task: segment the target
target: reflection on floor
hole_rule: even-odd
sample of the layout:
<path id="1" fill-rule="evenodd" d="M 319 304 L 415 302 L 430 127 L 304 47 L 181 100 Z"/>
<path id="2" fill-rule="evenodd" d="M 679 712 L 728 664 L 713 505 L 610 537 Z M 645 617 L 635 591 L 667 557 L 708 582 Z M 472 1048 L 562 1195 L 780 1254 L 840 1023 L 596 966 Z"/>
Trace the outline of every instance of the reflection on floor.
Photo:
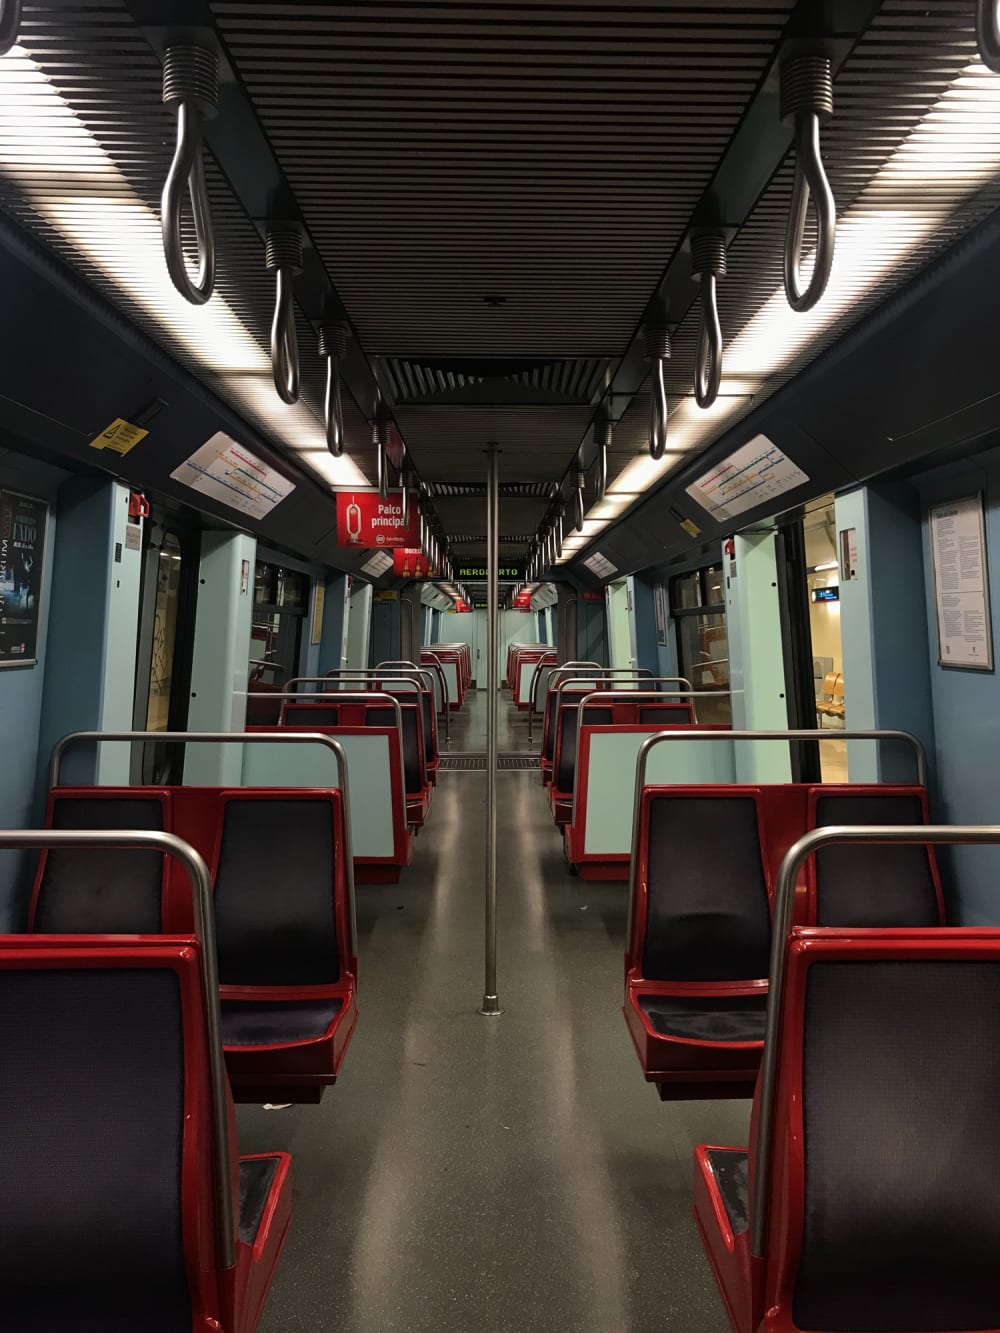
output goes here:
<path id="1" fill-rule="evenodd" d="M 641 1076 L 620 1010 L 626 906 L 624 886 L 585 884 L 568 876 L 536 771 L 499 773 L 499 989 L 504 1012 L 500 1019 L 481 1018 L 485 773 L 442 773 L 428 826 L 419 837 L 413 864 L 397 887 L 362 887 L 359 892 L 360 967 L 358 1028 L 340 1080 L 319 1107 L 238 1110 L 242 1152 L 286 1148 L 294 1154 L 295 1217 L 260 1333 L 550 1333 L 722 1333 L 729 1327 L 690 1214 L 693 1144 L 747 1142 L 749 1102 L 662 1104 Z M 480 691 L 454 721 L 452 750 L 480 750 L 485 744 L 485 702 Z M 527 721 L 503 696 L 500 751 L 527 751 Z"/>

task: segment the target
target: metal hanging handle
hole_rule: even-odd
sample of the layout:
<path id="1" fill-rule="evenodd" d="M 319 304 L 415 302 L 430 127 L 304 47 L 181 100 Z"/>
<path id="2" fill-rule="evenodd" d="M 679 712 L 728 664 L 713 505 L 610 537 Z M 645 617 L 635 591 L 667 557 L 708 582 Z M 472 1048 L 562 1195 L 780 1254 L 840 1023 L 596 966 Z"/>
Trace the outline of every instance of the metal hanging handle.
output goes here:
<path id="1" fill-rule="evenodd" d="M 198 46 L 178 45 L 167 48 L 164 59 L 162 93 L 162 102 L 177 109 L 176 146 L 161 197 L 161 230 L 166 264 L 173 286 L 191 304 L 204 305 L 212 295 L 215 278 L 215 239 L 205 181 L 202 139 L 202 121 L 215 117 L 218 109 L 218 59 L 214 52 Z M 181 231 L 182 208 L 185 189 L 190 198 L 198 255 L 197 277 L 189 274 L 183 250 Z M 0 0 L 0 53 L 5 52 L 5 21 L 9 0 Z"/>
<path id="2" fill-rule="evenodd" d="M 21 0 L 0 0 L 0 56 L 7 54 L 16 43 L 19 33 L 22 14 L 22 7 Z"/>
<path id="3" fill-rule="evenodd" d="M 388 426 L 381 414 L 381 405 L 377 404 L 376 413 L 372 428 L 372 441 L 376 451 L 377 473 L 377 482 L 380 499 L 386 502 L 389 492 Z"/>
<path id="4" fill-rule="evenodd" d="M 319 355 L 327 360 L 327 374 L 324 404 L 324 417 L 327 447 L 331 455 L 338 458 L 342 456 L 345 444 L 345 437 L 340 366 L 345 355 L 348 331 L 346 323 L 338 321 L 322 324 L 319 333 Z"/>
<path id="5" fill-rule="evenodd" d="M 298 229 L 290 226 L 269 228 L 266 239 L 265 264 L 268 271 L 276 274 L 276 298 L 271 330 L 270 345 L 274 383 L 279 396 L 287 405 L 298 401 L 300 393 L 300 364 L 294 305 L 294 277 L 303 271 L 303 239 Z"/>
<path id="6" fill-rule="evenodd" d="M 585 518 L 585 497 L 586 473 L 583 464 L 582 449 L 578 454 L 574 471 L 572 504 L 573 530 L 582 533 L 582 529 Z"/>
<path id="7" fill-rule="evenodd" d="M 794 126 L 796 159 L 793 191 L 787 226 L 783 262 L 786 297 L 793 311 L 804 312 L 815 306 L 826 290 L 834 258 L 836 226 L 836 204 L 821 157 L 820 125 L 831 118 L 833 113 L 832 72 L 830 60 L 825 56 L 807 55 L 787 59 L 781 67 L 781 116 L 783 121 Z M 817 220 L 817 244 L 811 277 L 803 290 L 801 273 L 802 251 L 810 198 L 814 201 Z"/>
<path id="8" fill-rule="evenodd" d="M 995 0 L 977 0 L 976 15 L 977 42 L 980 57 L 986 67 L 994 73 L 1000 73 L 1000 7 Z M 4 49 L 0 45 L 0 53 Z"/>
<path id="9" fill-rule="evenodd" d="M 609 414 L 598 426 L 597 437 L 596 475 L 595 480 L 596 498 L 598 502 L 604 498 L 607 489 L 608 475 L 608 454 L 613 442 L 613 423 Z"/>
<path id="10" fill-rule="evenodd" d="M 721 382 L 723 355 L 723 339 L 717 301 L 717 281 L 727 274 L 725 237 L 718 233 L 706 233 L 692 238 L 692 270 L 700 279 L 701 291 L 699 332 L 695 368 L 695 396 L 699 407 L 705 409 L 713 405 L 717 398 Z"/>
<path id="11" fill-rule="evenodd" d="M 655 460 L 661 460 L 666 452 L 669 415 L 665 375 L 665 364 L 671 354 L 670 335 L 664 324 L 658 322 L 646 325 L 645 334 L 647 356 L 651 363 L 651 411 L 649 441 L 649 454 Z"/>

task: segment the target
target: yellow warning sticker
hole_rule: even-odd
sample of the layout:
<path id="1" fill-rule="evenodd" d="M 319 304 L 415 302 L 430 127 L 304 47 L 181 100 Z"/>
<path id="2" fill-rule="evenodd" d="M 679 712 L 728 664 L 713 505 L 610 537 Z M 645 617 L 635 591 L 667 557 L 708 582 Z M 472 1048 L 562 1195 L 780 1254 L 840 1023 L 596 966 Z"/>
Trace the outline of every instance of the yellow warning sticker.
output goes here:
<path id="1" fill-rule="evenodd" d="M 118 417 L 90 443 L 90 447 L 98 449 L 111 449 L 121 455 L 125 455 L 149 434 L 148 430 Z"/>
<path id="2" fill-rule="evenodd" d="M 684 519 L 679 523 L 683 530 L 692 538 L 696 538 L 701 535 L 701 530 L 691 519 Z"/>

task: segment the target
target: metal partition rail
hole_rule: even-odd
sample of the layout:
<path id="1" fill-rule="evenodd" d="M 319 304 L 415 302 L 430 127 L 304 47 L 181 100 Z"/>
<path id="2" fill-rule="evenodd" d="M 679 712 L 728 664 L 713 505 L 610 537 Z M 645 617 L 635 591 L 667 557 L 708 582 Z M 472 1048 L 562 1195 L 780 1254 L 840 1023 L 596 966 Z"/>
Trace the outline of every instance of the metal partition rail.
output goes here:
<path id="1" fill-rule="evenodd" d="M 834 733 L 810 729 L 757 731 L 749 730 L 724 730 L 696 731 L 680 728 L 661 732 L 648 738 L 641 745 L 637 757 L 634 798 L 632 853 L 630 860 L 629 895 L 627 938 L 631 940 L 632 922 L 636 884 L 636 861 L 635 850 L 638 838 L 638 826 L 642 791 L 644 787 L 649 753 L 657 746 L 671 741 L 686 740 L 690 742 L 779 740 L 783 741 L 842 740 L 887 740 L 905 743 L 914 749 L 918 785 L 926 787 L 926 755 L 922 743 L 911 733 L 900 730 L 840 731 Z M 709 691 L 705 693 L 718 697 L 726 692 Z"/>
<path id="2" fill-rule="evenodd" d="M 730 691 L 695 691 L 690 687 L 686 690 L 653 691 L 639 690 L 617 691 L 613 689 L 593 691 L 582 698 L 577 713 L 576 744 L 576 763 L 574 771 L 574 784 L 572 802 L 572 824 L 576 824 L 577 806 L 577 791 L 580 772 L 579 758 L 581 751 L 581 735 L 585 708 L 593 704 L 599 704 L 617 698 L 622 702 L 630 702 L 637 699 L 658 702 L 668 700 L 707 697 L 716 698 L 729 696 Z M 682 735 L 691 734 L 679 729 L 675 732 L 657 734 Z M 640 761 L 646 743 L 644 741 L 639 753 Z M 633 847 L 636 838 L 633 833 Z"/>
<path id="3" fill-rule="evenodd" d="M 544 668 L 557 660 L 557 652 L 551 651 L 542 655 L 535 664 L 535 672 L 529 690 L 528 725 L 528 735 L 529 743 L 533 742 L 533 718 L 536 710 L 538 691 L 538 685 Z M 517 703 L 515 686 L 515 703 Z"/>
<path id="4" fill-rule="evenodd" d="M 65 751 L 80 742 L 130 742 L 239 744 L 321 744 L 332 752 L 337 761 L 338 781 L 344 816 L 344 853 L 348 898 L 350 940 L 352 956 L 357 957 L 358 945 L 349 781 L 347 757 L 341 744 L 334 738 L 317 733 L 291 732 L 286 733 L 124 731 L 120 732 L 81 731 L 65 734 L 53 747 L 50 763 L 49 786 L 53 788 L 59 786 L 60 766 Z M 403 807 L 405 811 L 405 790 Z"/>
<path id="5" fill-rule="evenodd" d="M 430 669 L 436 673 L 441 692 L 442 708 L 445 724 L 445 742 L 450 745 L 450 698 L 446 674 L 440 661 L 434 653 L 426 649 L 421 649 L 421 657 L 426 655 L 432 658 Z"/>
<path id="6" fill-rule="evenodd" d="M 830 826 L 808 832 L 789 849 L 780 866 L 776 886 L 764 1047 L 759 1084 L 760 1093 L 757 1128 L 750 1226 L 750 1252 L 754 1257 L 766 1258 L 769 1216 L 768 1183 L 773 1157 L 774 1111 L 778 1055 L 778 1046 L 788 945 L 796 882 L 801 865 L 823 847 L 840 844 L 894 844 L 911 845 L 1000 844 L 1000 826 L 940 825 L 873 825 L 868 826 Z"/>
<path id="7" fill-rule="evenodd" d="M 228 1270 L 235 1266 L 235 1235 L 231 1167 L 232 1156 L 228 1103 L 228 1087 L 221 1030 L 219 982 L 211 878 L 205 861 L 195 849 L 174 834 L 159 831 L 47 830 L 0 830 L 0 849 L 24 850 L 117 848 L 159 852 L 180 861 L 188 872 L 194 907 L 195 933 L 200 943 L 199 971 L 206 1017 L 212 1128 L 212 1170 L 216 1220 L 215 1243 L 219 1269 Z"/>
<path id="8" fill-rule="evenodd" d="M 654 677 L 649 672 L 639 676 L 634 673 L 629 675 L 618 677 L 611 675 L 595 678 L 599 681 L 607 681 L 609 688 L 603 690 L 599 688 L 591 692 L 598 694 L 615 693 L 617 686 L 628 684 L 661 686 L 667 684 L 674 684 L 686 687 L 685 693 L 702 695 L 708 693 L 717 694 L 721 692 L 696 692 L 687 678 L 673 677 Z M 594 685 L 595 679 L 569 677 L 561 680 L 554 688 L 556 696 L 555 705 L 557 717 L 564 690 Z M 634 697 L 654 693 L 662 697 L 667 695 L 672 696 L 682 693 L 681 691 L 647 690 L 637 690 L 619 691 L 630 694 Z M 606 670 L 626 670 L 610 668 Z"/>
<path id="9" fill-rule="evenodd" d="M 326 685 L 330 687 L 323 693 L 330 694 L 336 692 L 336 687 L 345 684 L 356 686 L 366 684 L 377 685 L 382 681 L 406 681 L 413 684 L 416 692 L 422 689 L 433 690 L 433 681 L 430 671 L 423 670 L 386 672 L 376 675 L 374 669 L 363 670 L 337 669 L 322 676 L 296 677 L 286 683 L 286 689 L 291 690 L 293 686 L 301 684 Z M 306 691 L 306 693 L 320 693 L 320 691 Z M 365 692 L 357 689 L 348 692 Z"/>

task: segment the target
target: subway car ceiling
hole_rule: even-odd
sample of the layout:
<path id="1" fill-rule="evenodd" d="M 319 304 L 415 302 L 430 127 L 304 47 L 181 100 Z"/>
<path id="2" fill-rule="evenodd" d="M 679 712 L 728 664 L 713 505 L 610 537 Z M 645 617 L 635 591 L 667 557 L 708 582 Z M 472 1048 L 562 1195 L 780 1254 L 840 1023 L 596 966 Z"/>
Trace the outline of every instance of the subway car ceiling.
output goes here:
<path id="1" fill-rule="evenodd" d="M 533 561 L 533 573 L 594 588 L 619 575 L 681 559 L 705 542 L 833 491 L 1000 434 L 995 374 L 1000 266 L 1000 81 L 977 58 L 974 5 L 967 0 L 699 5 L 695 3 L 460 5 L 383 3 L 351 6 L 101 0 L 24 6 L 17 45 L 0 61 L 0 235 L 4 318 L 0 319 L 0 441 L 74 468 L 99 468 L 320 564 L 359 573 L 371 554 L 338 547 L 334 489 L 375 486 L 383 449 L 393 485 L 405 480 L 454 566 L 484 563 L 486 450 L 499 448 L 501 565 Z M 206 196 L 214 231 L 215 293 L 199 306 L 175 291 L 164 263 L 159 200 L 175 149 L 177 110 L 164 99 L 164 51 L 195 43 L 219 66 L 218 105 L 200 84 Z M 835 253 L 825 291 L 810 310 L 790 308 L 782 269 L 797 160 L 793 93 L 824 100 L 815 69 L 829 61 L 833 114 L 818 116 L 822 157 L 837 210 Z M 172 479 L 172 472 L 221 430 L 295 484 L 269 514 L 252 520 Z M 714 512 L 690 493 L 696 483 L 758 437 L 785 456 L 785 489 Z M 288 404 L 275 392 L 270 351 L 277 273 L 264 260 L 285 258 L 294 228 L 294 326 L 300 358 L 300 398 Z M 705 409 L 693 394 L 706 279 L 714 275 L 724 348 L 717 396 Z M 117 417 L 150 432 L 124 456 L 91 443 Z M 327 378 L 333 365 L 343 386 L 343 453 L 328 448 Z M 536 556 L 560 510 L 566 535 L 556 559 Z M 185 201 L 182 232 L 189 276 L 197 269 L 198 243 Z M 811 205 L 802 249 L 807 277 L 818 228 Z M 668 423 L 650 421 L 661 374 Z"/>

